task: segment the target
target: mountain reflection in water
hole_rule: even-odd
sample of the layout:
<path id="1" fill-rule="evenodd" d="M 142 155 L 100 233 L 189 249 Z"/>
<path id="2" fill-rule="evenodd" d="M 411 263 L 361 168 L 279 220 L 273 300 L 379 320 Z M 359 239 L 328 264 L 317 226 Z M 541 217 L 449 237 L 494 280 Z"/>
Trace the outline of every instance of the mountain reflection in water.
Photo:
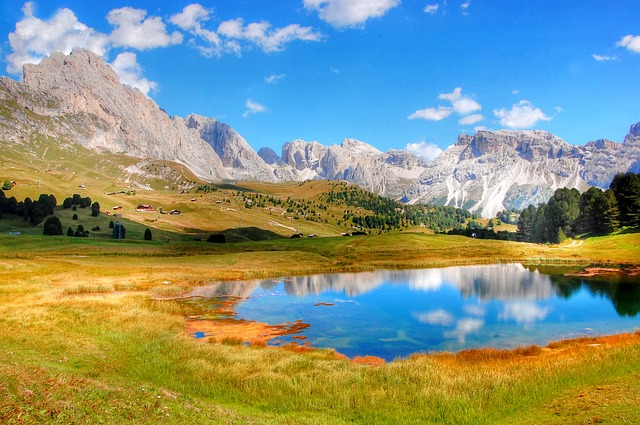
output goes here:
<path id="1" fill-rule="evenodd" d="M 375 355 L 389 359 L 421 351 L 450 350 L 487 346 L 500 347 L 547 343 L 552 340 L 588 334 L 602 334 L 633 331 L 640 323 L 633 319 L 640 310 L 640 283 L 636 279 L 619 277 L 608 281 L 602 278 L 584 278 L 547 274 L 528 269 L 519 263 L 412 270 L 387 270 L 372 272 L 317 275 L 237 282 L 223 282 L 194 289 L 190 295 L 203 299 L 231 296 L 243 298 L 234 306 L 239 318 L 274 324 L 299 320 L 311 325 L 303 332 L 312 346 L 334 348 L 347 355 Z M 284 337 L 280 342 L 291 341 Z"/>

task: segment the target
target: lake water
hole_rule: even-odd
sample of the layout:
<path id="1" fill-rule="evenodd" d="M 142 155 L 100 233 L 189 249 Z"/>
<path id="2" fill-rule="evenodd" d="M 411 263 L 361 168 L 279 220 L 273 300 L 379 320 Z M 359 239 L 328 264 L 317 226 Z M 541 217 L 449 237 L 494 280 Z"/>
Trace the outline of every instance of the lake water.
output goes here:
<path id="1" fill-rule="evenodd" d="M 509 348 L 534 344 L 545 345 L 551 341 L 576 337 L 631 332 L 640 327 L 640 279 L 618 277 L 614 279 L 570 277 L 531 271 L 520 264 L 500 264 L 429 269 L 319 275 L 241 282 L 225 282 L 195 289 L 191 295 L 205 301 L 231 295 L 244 298 L 235 305 L 236 318 L 276 324 L 298 320 L 310 325 L 299 333 L 313 346 L 332 348 L 348 356 L 374 355 L 389 360 L 419 352 L 450 351 L 482 347 Z M 272 345 L 292 342 L 290 335 L 272 340 Z"/>

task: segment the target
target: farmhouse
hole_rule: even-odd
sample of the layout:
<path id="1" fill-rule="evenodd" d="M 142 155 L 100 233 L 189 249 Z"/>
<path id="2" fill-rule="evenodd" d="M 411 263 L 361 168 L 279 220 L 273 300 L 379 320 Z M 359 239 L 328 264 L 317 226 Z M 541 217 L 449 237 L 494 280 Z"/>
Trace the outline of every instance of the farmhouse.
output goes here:
<path id="1" fill-rule="evenodd" d="M 155 211 L 154 207 L 150 205 L 146 204 L 139 204 L 136 209 L 137 212 L 151 212 Z"/>

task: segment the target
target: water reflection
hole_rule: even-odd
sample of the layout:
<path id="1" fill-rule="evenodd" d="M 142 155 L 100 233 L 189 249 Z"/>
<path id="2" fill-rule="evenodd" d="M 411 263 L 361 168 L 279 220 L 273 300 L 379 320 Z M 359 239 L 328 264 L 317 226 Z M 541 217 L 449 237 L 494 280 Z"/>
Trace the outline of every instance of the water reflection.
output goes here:
<path id="1" fill-rule="evenodd" d="M 272 324 L 300 320 L 311 325 L 303 332 L 313 346 L 337 348 L 347 355 L 371 354 L 391 359 L 418 351 L 451 350 L 484 346 L 506 347 L 532 343 L 541 344 L 557 339 L 593 332 L 602 334 L 634 330 L 639 324 L 631 319 L 640 311 L 640 283 L 632 278 L 617 278 L 612 281 L 555 275 L 527 269 L 520 264 L 502 264 L 431 269 L 319 275 L 239 282 L 225 282 L 195 289 L 191 295 L 202 299 L 229 296 L 244 298 L 235 307 L 238 317 Z"/>

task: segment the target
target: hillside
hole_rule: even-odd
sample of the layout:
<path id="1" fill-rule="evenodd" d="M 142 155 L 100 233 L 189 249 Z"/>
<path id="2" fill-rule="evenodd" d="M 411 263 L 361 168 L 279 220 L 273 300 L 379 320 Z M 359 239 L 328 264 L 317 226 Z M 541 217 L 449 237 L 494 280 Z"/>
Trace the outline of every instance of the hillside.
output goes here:
<path id="1" fill-rule="evenodd" d="M 87 230 L 99 226 L 101 230 L 96 235 L 109 235 L 108 223 L 114 220 L 130 221 L 140 238 L 146 226 L 157 231 L 156 240 L 177 240 L 187 238 L 207 239 L 211 233 L 224 232 L 228 241 L 289 237 L 294 234 L 325 236 L 337 236 L 354 232 L 375 233 L 412 229 L 427 232 L 464 226 L 470 214 L 453 208 L 406 206 L 362 189 L 345 181 L 310 180 L 303 182 L 274 183 L 250 182 L 212 184 L 204 182 L 182 165 L 169 161 L 154 161 L 105 152 L 99 153 L 77 145 L 62 145 L 51 139 L 38 138 L 15 145 L 0 161 L 2 169 L 1 180 L 15 182 L 14 186 L 5 192 L 6 197 L 15 197 L 18 202 L 28 197 L 34 200 L 41 194 L 52 194 L 57 198 L 58 213 L 65 229 L 82 224 Z M 90 210 L 79 211 L 79 221 L 71 221 L 71 210 L 61 210 L 62 200 L 74 194 L 91 198 L 92 202 L 99 202 L 102 213 L 99 218 L 89 217 Z M 19 222 L 20 232 L 37 233 L 41 231 Z M 150 205 L 153 211 L 143 212 L 135 211 L 140 204 Z M 249 228 L 263 229 L 257 234 Z"/>

